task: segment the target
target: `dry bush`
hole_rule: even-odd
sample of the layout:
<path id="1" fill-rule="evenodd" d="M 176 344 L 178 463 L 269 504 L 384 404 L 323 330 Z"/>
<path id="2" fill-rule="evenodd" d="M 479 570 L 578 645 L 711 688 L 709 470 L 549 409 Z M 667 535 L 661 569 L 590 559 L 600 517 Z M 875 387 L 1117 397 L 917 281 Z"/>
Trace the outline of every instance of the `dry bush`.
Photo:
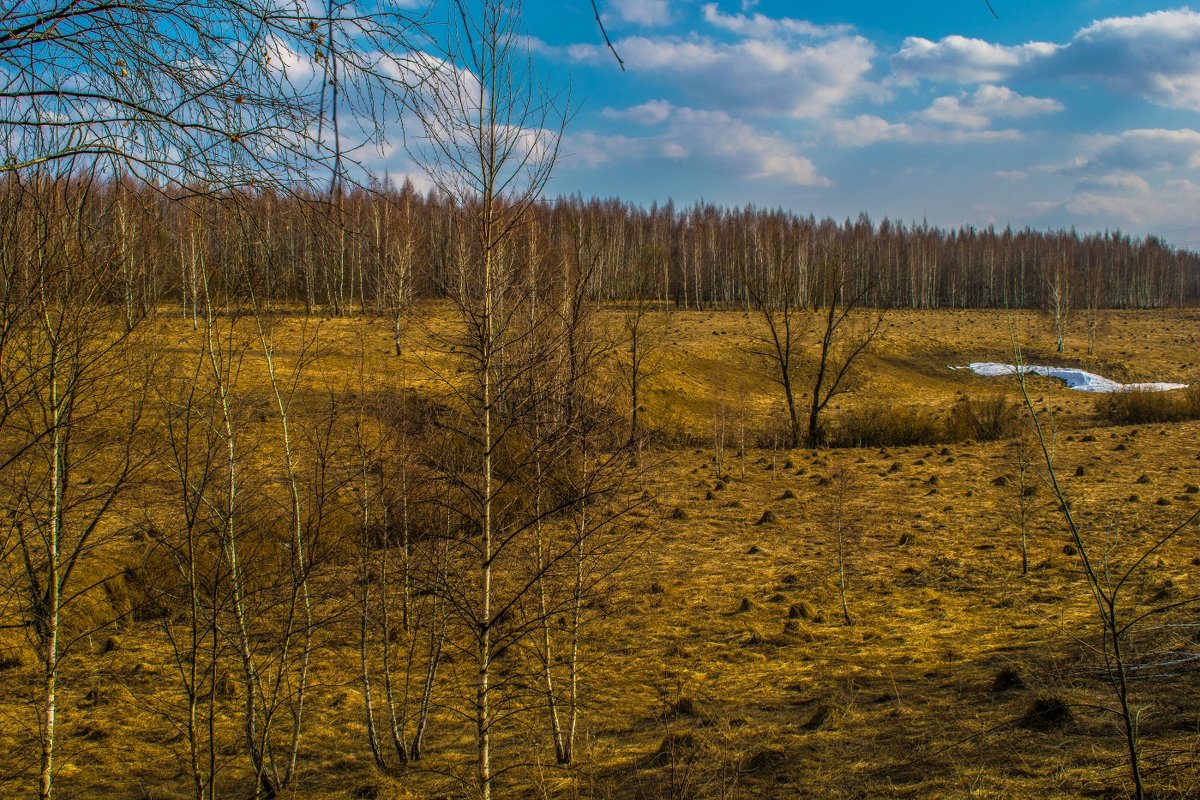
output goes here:
<path id="1" fill-rule="evenodd" d="M 1010 437 L 1016 433 L 1019 423 L 1020 407 L 1001 394 L 977 400 L 963 394 L 955 403 L 950 412 L 947 424 L 946 439 L 957 442 L 966 440 L 991 441 Z"/>
<path id="2" fill-rule="evenodd" d="M 1171 422 L 1200 419 L 1200 385 L 1194 385 L 1182 390 L 1164 392 L 1141 390 L 1131 390 L 1102 395 L 1096 402 L 1095 409 L 1098 416 L 1105 422 L 1117 425 Z"/>

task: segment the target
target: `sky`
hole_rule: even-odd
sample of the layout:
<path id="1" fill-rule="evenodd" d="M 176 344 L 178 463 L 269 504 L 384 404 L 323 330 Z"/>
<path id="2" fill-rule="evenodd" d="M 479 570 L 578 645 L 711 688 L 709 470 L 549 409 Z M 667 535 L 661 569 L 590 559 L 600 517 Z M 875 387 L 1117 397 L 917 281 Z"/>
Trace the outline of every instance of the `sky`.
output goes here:
<path id="1" fill-rule="evenodd" d="M 1200 9 L 1140 2 L 991 0 L 943 2 L 774 2 L 767 0 L 597 0 L 603 21 L 626 69 L 608 52 L 587 0 L 526 0 L 523 21 L 537 72 L 571 93 L 571 115 L 548 193 L 621 198 L 638 204 L 711 202 L 728 206 L 780 207 L 815 217 L 889 219 L 942 226 L 1076 228 L 1082 232 L 1118 229 L 1136 235 L 1154 234 L 1177 246 L 1200 249 Z"/>

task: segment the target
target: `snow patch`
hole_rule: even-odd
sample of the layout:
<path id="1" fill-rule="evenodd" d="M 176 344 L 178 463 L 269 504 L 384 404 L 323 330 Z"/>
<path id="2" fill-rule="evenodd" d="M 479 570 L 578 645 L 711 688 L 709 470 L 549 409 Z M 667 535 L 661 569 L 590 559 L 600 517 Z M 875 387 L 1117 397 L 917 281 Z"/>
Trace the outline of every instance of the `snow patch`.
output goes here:
<path id="1" fill-rule="evenodd" d="M 1017 374 L 1017 371 L 1062 380 L 1068 388 L 1078 391 L 1097 393 L 1109 393 L 1127 391 L 1167 391 L 1187 388 L 1188 384 L 1157 382 L 1123 384 L 1093 373 L 1074 368 L 1033 365 L 1018 365 L 990 362 L 976 362 L 968 365 L 968 369 L 981 376 L 994 377 Z"/>

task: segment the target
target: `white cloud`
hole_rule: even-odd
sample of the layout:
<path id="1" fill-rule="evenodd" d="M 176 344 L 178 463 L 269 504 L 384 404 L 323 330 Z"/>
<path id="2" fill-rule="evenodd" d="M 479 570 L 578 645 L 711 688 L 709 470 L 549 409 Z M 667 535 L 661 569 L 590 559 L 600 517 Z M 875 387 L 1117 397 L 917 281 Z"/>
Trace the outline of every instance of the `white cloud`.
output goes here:
<path id="1" fill-rule="evenodd" d="M 1195 210 L 1200 204 L 1200 131 L 1188 129 L 1132 129 L 1117 135 L 1094 135 L 1081 139 L 1081 153 L 1063 164 L 1040 167 L 1039 172 L 1072 177 L 1076 180 L 1061 208 L 1072 218 L 1089 225 L 1150 230 L 1195 225 Z"/>
<path id="2" fill-rule="evenodd" d="M 968 127 L 952 128 L 924 123 L 890 122 L 878 116 L 863 114 L 852 119 L 836 120 L 831 127 L 835 138 L 840 145 L 861 147 L 881 142 L 899 142 L 915 144 L 957 144 L 1017 139 L 1021 137 L 1020 131 L 1013 129 L 996 130 Z"/>
<path id="3" fill-rule="evenodd" d="M 838 143 L 849 146 L 863 146 L 883 141 L 903 141 L 912 136 L 912 127 L 906 123 L 891 123 L 878 116 L 864 114 L 848 120 L 836 120 L 833 124 L 833 130 Z"/>
<path id="4" fill-rule="evenodd" d="M 972 106 L 993 117 L 1010 118 L 1020 118 L 1059 111 L 1063 109 L 1062 103 L 1052 98 L 1040 98 L 1021 95 L 1004 86 L 985 85 L 978 88 L 971 100 Z"/>
<path id="5" fill-rule="evenodd" d="M 1065 44 L 1034 42 L 1011 46 L 955 35 L 935 41 L 918 37 L 908 37 L 890 61 L 892 73 L 887 85 L 913 86 L 920 80 L 945 81 L 964 83 L 992 83 L 1017 76 L 1074 85 L 1090 83 L 1143 98 L 1166 107 L 1200 110 L 1200 12 L 1184 8 L 1136 16 L 1106 18 L 1081 29 Z"/>
<path id="6" fill-rule="evenodd" d="M 958 97 L 938 97 L 928 108 L 918 114 L 919 117 L 934 123 L 966 128 L 979 129 L 985 128 L 990 124 L 991 120 L 987 114 L 967 103 L 963 103 Z"/>
<path id="7" fill-rule="evenodd" d="M 653 100 L 625 109 L 619 109 L 605 108 L 601 113 L 607 118 L 619 120 L 627 120 L 643 125 L 654 125 L 663 122 L 671 115 L 672 105 L 664 100 Z"/>
<path id="8" fill-rule="evenodd" d="M 936 98 L 930 107 L 919 113 L 918 117 L 929 122 L 957 127 L 981 130 L 988 127 L 994 118 L 1021 118 L 1063 110 L 1063 106 L 1059 101 L 1049 98 L 1040 98 L 1023 96 L 1005 87 L 985 85 L 980 87 L 971 95 L 956 97 L 947 96 Z"/>
<path id="9" fill-rule="evenodd" d="M 642 148 L 642 142 L 622 135 L 603 135 L 588 131 L 567 135 L 562 152 L 564 161 L 577 161 L 587 168 L 592 169 L 614 160 L 622 153 L 636 153 Z"/>
<path id="10" fill-rule="evenodd" d="M 615 43 L 629 70 L 669 84 L 695 102 L 731 111 L 798 117 L 823 116 L 831 108 L 861 95 L 878 95 L 878 88 L 866 79 L 876 52 L 870 41 L 858 36 L 839 38 L 817 44 L 799 45 L 779 39 L 751 38 L 728 43 L 701 37 L 686 38 L 631 36 Z M 604 47 L 593 45 L 572 45 L 562 52 L 576 62 L 597 63 L 612 57 Z"/>
<path id="11" fill-rule="evenodd" d="M 1082 184 L 1066 203 L 1065 208 L 1073 217 L 1106 226 L 1131 225 L 1141 229 L 1159 229 L 1184 226 L 1190 228 L 1195 225 L 1194 209 L 1200 205 L 1200 184 L 1189 180 L 1177 179 L 1154 185 L 1135 176 L 1115 174 L 1106 181 L 1095 180 Z"/>
<path id="12" fill-rule="evenodd" d="M 648 27 L 667 25 L 671 20 L 671 10 L 668 0 L 609 0 L 608 5 L 615 11 L 617 18 L 625 22 Z"/>
<path id="13" fill-rule="evenodd" d="M 1114 171 L 1131 172 L 1166 172 L 1175 173 L 1182 170 L 1200 170 L 1200 131 L 1189 129 L 1133 129 L 1116 136 L 1101 135 L 1089 137 L 1083 141 L 1085 152 L 1068 164 L 1053 170 L 1064 173 L 1089 174 L 1109 173 Z"/>
<path id="14" fill-rule="evenodd" d="M 687 148 L 677 142 L 668 142 L 663 145 L 662 150 L 663 155 L 670 159 L 680 160 L 688 157 L 690 153 Z"/>
<path id="15" fill-rule="evenodd" d="M 1098 21 L 1078 32 L 1067 46 L 1061 49 L 1038 75 L 1068 81 L 1090 81 L 1140 96 L 1163 106 L 1200 110 L 1200 13 L 1187 8 L 1155 12 L 1136 17 L 1115 17 Z"/>
<path id="16" fill-rule="evenodd" d="M 611 164 L 627 168 L 661 159 L 682 162 L 689 171 L 724 179 L 753 179 L 786 186 L 823 187 L 832 185 L 828 179 L 820 175 L 812 161 L 797 151 L 795 145 L 787 139 L 759 131 L 746 122 L 735 118 L 725 112 L 665 105 L 656 107 L 653 115 L 647 115 L 643 107 L 608 112 L 614 118 L 639 119 L 652 118 L 665 108 L 668 112 L 662 132 L 643 137 L 605 136 L 588 133 L 569 137 L 564 151 L 579 157 L 588 168 Z"/>
<path id="17" fill-rule="evenodd" d="M 1142 193 L 1150 191 L 1151 185 L 1144 177 L 1131 173 L 1111 173 L 1081 180 L 1076 188 L 1081 190 L 1102 191 L 1138 192 Z"/>
<path id="18" fill-rule="evenodd" d="M 1022 132 L 1012 128 L 992 129 L 993 121 L 998 118 L 1018 118 L 1061 110 L 1062 104 L 1053 99 L 1025 97 L 1005 87 L 985 85 L 970 94 L 957 97 L 945 96 L 936 98 L 929 107 L 912 115 L 912 122 L 890 122 L 878 116 L 863 114 L 852 119 L 836 120 L 831 127 L 836 141 L 845 146 L 863 146 L 881 142 L 903 142 L 917 144 L 953 144 L 1018 139 Z"/>
<path id="19" fill-rule="evenodd" d="M 1002 80 L 1024 65 L 1053 54 L 1060 46 L 1043 42 L 1035 42 L 1014 46 L 1006 46 L 952 34 L 936 42 L 919 37 L 907 37 L 901 48 L 891 59 L 892 73 L 891 81 L 900 85 L 911 85 L 920 79 L 966 83 L 982 83 Z"/>
<path id="20" fill-rule="evenodd" d="M 772 18 L 761 13 L 747 14 L 723 14 L 715 3 L 708 3 L 703 6 L 702 11 L 705 22 L 715 27 L 743 36 L 758 38 L 781 36 L 799 36 L 813 38 L 825 38 L 850 35 L 854 30 L 851 25 L 818 25 L 808 21 L 789 18 Z"/>

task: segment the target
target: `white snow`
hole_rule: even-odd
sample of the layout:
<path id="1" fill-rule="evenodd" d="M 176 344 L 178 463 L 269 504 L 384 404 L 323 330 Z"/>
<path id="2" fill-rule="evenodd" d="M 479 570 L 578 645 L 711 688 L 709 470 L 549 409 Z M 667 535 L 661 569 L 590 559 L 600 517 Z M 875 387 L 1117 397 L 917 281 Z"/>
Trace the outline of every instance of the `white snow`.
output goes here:
<path id="1" fill-rule="evenodd" d="M 1063 381 L 1069 388 L 1079 391 L 1097 393 L 1108 393 L 1126 391 L 1166 391 L 1187 388 L 1188 384 L 1157 382 L 1123 384 L 1090 372 L 1075 368 L 1034 365 L 1021 365 L 1019 369 L 1024 373 L 1053 378 Z M 1018 366 L 1011 364 L 989 362 L 976 362 L 968 365 L 969 369 L 980 376 L 994 377 L 1017 374 Z"/>

